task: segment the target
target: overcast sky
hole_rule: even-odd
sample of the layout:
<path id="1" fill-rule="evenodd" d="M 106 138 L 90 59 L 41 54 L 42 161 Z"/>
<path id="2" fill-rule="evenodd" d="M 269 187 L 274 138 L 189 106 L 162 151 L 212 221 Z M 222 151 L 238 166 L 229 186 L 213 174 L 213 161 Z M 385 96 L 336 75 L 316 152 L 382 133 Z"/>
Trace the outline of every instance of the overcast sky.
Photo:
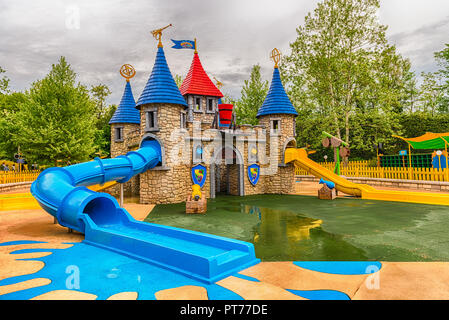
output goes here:
<path id="1" fill-rule="evenodd" d="M 318 1 L 310 0 L 136 0 L 0 0 L 0 66 L 6 69 L 13 90 L 23 90 L 29 88 L 32 82 L 45 76 L 60 56 L 65 56 L 78 75 L 78 80 L 88 86 L 102 83 L 108 85 L 112 92 L 107 102 L 119 104 L 125 83 L 118 72 L 121 64 L 130 63 L 137 69 L 137 75 L 132 81 L 134 96 L 137 101 L 151 72 L 154 61 L 157 43 L 150 34 L 151 30 L 173 23 L 173 27 L 166 30 L 163 38 L 166 57 L 173 74 L 186 75 L 192 59 L 193 50 L 171 50 L 171 39 L 198 39 L 199 54 L 204 68 L 211 78 L 215 76 L 224 83 L 223 92 L 238 98 L 244 80 L 248 78 L 252 65 L 261 64 L 263 78 L 271 81 L 272 63 L 269 58 L 270 51 L 276 46 L 285 54 L 289 54 L 289 43 L 295 40 L 297 27 L 303 23 L 305 15 L 314 9 Z M 380 22 L 389 26 L 387 34 L 390 41 L 395 44 L 403 55 L 411 59 L 416 74 L 437 69 L 432 53 L 441 50 L 445 43 L 449 43 L 449 0 L 381 0 Z"/>

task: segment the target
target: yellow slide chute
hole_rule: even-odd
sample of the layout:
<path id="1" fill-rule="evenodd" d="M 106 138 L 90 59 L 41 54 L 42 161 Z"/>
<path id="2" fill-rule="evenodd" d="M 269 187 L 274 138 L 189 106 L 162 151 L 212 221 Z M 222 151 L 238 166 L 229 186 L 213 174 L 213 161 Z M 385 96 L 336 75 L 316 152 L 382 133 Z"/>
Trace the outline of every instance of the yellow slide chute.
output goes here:
<path id="1" fill-rule="evenodd" d="M 285 163 L 293 163 L 297 166 L 307 171 L 311 174 L 319 178 L 323 178 L 325 180 L 331 181 L 335 184 L 338 191 L 364 199 L 373 200 L 418 203 L 422 204 L 445 205 L 449 205 L 449 195 L 440 193 L 410 192 L 404 191 L 378 190 L 368 185 L 362 184 L 357 184 L 349 181 L 335 174 L 331 171 L 323 167 L 309 158 L 306 149 L 300 149 L 288 148 L 285 153 Z"/>

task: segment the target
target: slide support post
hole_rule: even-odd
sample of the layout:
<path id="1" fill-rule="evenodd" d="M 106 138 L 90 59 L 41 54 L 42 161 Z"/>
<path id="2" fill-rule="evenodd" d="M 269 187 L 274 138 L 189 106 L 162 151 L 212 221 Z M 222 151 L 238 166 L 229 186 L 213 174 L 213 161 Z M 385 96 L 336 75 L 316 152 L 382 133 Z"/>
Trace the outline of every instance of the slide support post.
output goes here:
<path id="1" fill-rule="evenodd" d="M 120 207 L 123 207 L 124 199 L 124 187 L 123 183 L 120 183 Z"/>

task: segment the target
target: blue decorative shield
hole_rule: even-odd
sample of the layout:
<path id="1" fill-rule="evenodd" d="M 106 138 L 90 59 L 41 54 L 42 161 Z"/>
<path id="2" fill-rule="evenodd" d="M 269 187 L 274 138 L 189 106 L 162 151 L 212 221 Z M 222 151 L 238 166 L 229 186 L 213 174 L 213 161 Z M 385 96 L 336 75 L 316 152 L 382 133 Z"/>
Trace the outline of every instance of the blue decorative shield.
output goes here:
<path id="1" fill-rule="evenodd" d="M 250 183 L 255 186 L 258 183 L 260 175 L 260 166 L 257 164 L 253 164 L 249 166 L 248 165 L 248 170 L 247 170 Z"/>
<path id="2" fill-rule="evenodd" d="M 201 165 L 197 165 L 193 167 L 192 166 L 191 172 L 192 180 L 194 184 L 198 184 L 201 188 L 204 186 L 206 180 L 207 174 L 207 169 L 205 166 Z"/>

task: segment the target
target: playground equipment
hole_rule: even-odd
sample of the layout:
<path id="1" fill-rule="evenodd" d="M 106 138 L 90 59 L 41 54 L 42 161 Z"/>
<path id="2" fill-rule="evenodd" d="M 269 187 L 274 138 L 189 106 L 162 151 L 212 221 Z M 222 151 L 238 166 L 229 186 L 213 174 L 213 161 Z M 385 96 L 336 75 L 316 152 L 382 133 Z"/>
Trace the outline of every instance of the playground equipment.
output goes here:
<path id="1" fill-rule="evenodd" d="M 353 183 L 343 178 L 308 158 L 307 151 L 303 149 L 287 148 L 285 154 L 285 163 L 293 163 L 317 177 L 333 182 L 338 191 L 364 199 L 390 201 L 440 205 L 449 205 L 449 196 L 445 194 L 431 193 L 382 190 L 378 190 L 368 185 Z"/>
<path id="2" fill-rule="evenodd" d="M 110 181 L 126 182 L 134 176 L 156 166 L 161 160 L 161 147 L 155 140 L 144 140 L 139 150 L 129 152 L 124 156 L 104 160 L 97 158 L 93 161 L 64 167 L 49 168 L 41 173 L 31 187 L 31 192 L 41 206 L 50 214 L 55 217 L 60 225 L 73 229 L 85 234 L 85 243 L 120 253 L 165 268 L 211 284 L 232 273 L 260 262 L 255 256 L 253 244 L 187 230 L 136 221 L 127 211 L 119 206 L 116 199 L 108 194 L 95 192 L 85 187 Z"/>
<path id="3" fill-rule="evenodd" d="M 197 184 L 196 184 L 192 186 L 192 199 L 196 201 L 200 200 L 202 197 L 201 191 L 201 187 Z"/>
<path id="4" fill-rule="evenodd" d="M 336 190 L 335 189 L 335 185 L 333 182 L 324 180 L 325 179 L 320 179 L 319 184 L 323 184 L 323 186 L 318 192 L 318 198 L 324 200 L 334 200 L 337 196 Z"/>
<path id="5" fill-rule="evenodd" d="M 321 178 L 319 182 L 319 184 L 323 184 L 327 186 L 330 189 L 335 189 L 335 184 L 333 182 L 329 181 L 327 181 Z"/>
<path id="6" fill-rule="evenodd" d="M 334 157 L 335 165 L 334 172 L 338 175 L 340 175 L 340 170 L 341 166 L 340 161 L 340 156 L 343 157 L 348 157 L 350 153 L 349 148 L 349 144 L 338 138 L 324 131 L 322 133 L 325 138 L 322 141 L 322 145 L 326 148 L 332 146 L 334 149 Z M 343 146 L 343 148 L 340 147 Z"/>
<path id="7" fill-rule="evenodd" d="M 192 192 L 189 196 L 186 202 L 186 213 L 206 213 L 207 209 L 207 200 L 206 198 L 202 196 L 201 188 L 199 184 L 194 184 L 192 187 Z"/>
<path id="8" fill-rule="evenodd" d="M 446 169 L 447 167 L 447 159 L 448 155 L 446 151 L 436 150 L 438 151 L 434 151 L 432 155 L 432 167 L 436 169 Z"/>

